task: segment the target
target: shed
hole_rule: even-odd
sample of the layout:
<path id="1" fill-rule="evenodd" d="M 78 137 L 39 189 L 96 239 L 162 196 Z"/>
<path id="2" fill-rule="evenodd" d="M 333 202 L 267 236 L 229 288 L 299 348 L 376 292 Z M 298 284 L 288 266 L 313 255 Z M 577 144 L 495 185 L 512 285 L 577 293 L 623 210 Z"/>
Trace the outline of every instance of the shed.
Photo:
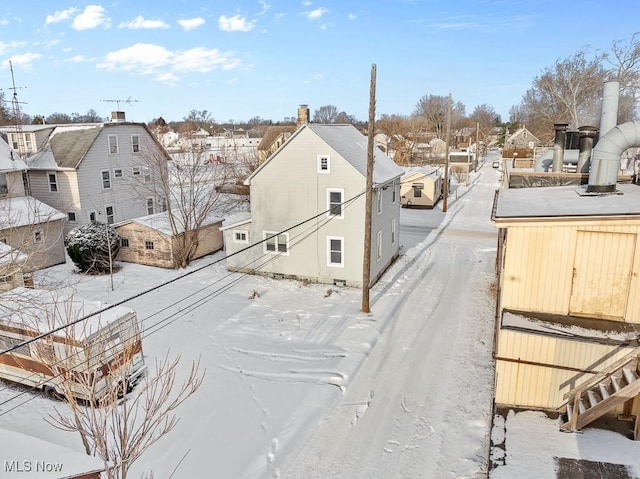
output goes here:
<path id="1" fill-rule="evenodd" d="M 117 260 L 167 268 L 176 268 L 180 266 L 179 253 L 182 247 L 184 235 L 191 236 L 190 243 L 196 238 L 197 245 L 195 254 L 192 259 L 196 259 L 223 249 L 223 240 L 221 231 L 222 219 L 211 215 L 206 218 L 198 229 L 194 229 L 184 232 L 184 227 L 178 224 L 178 233 L 174 234 L 167 211 L 125 221 L 114 226 L 120 237 L 121 244 Z"/>
<path id="2" fill-rule="evenodd" d="M 401 179 L 400 195 L 402 207 L 433 208 L 437 203 L 441 197 L 443 188 L 443 172 L 441 167 L 425 166 L 414 172 L 405 174 Z"/>
<path id="3" fill-rule="evenodd" d="M 21 433 L 5 429 L 0 429 L 0 457 L 3 461 L 3 478 L 14 478 L 35 477 L 43 479 L 101 479 L 101 473 L 105 471 L 105 465 L 101 459 L 81 453 L 53 443 Z"/>
<path id="4" fill-rule="evenodd" d="M 492 217 L 499 231 L 497 261 L 499 295 L 496 322 L 496 404 L 551 409 L 565 407 L 569 399 L 588 379 L 613 376 L 616 362 L 629 354 L 636 354 L 640 329 L 640 187 L 632 184 L 618 184 L 616 192 L 611 194 L 589 194 L 584 186 L 568 186 L 510 189 L 501 189 L 496 193 Z M 611 402 L 609 410 L 632 412 L 638 409 L 634 393 L 621 402 Z M 600 410 L 606 409 L 602 395 Z"/>

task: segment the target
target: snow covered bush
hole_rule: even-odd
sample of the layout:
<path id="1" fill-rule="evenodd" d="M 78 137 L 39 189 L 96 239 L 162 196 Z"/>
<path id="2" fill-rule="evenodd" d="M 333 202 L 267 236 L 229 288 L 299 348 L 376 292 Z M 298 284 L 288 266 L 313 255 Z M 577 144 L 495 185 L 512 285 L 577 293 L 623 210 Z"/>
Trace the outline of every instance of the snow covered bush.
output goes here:
<path id="1" fill-rule="evenodd" d="M 102 223 L 93 222 L 74 229 L 67 234 L 64 241 L 69 256 L 81 272 L 92 273 L 100 273 L 109 272 L 118 253 L 120 243 L 118 234 L 112 226 Z"/>

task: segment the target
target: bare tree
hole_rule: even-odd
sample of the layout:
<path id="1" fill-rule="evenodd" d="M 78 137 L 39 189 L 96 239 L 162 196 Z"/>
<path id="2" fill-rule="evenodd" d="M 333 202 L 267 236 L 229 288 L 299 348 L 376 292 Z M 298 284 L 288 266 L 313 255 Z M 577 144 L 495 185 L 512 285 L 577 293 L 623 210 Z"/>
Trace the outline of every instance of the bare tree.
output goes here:
<path id="1" fill-rule="evenodd" d="M 335 123 L 338 117 L 339 113 L 337 108 L 333 105 L 324 105 L 315 110 L 313 117 L 313 121 L 317 123 L 328 124 Z"/>
<path id="2" fill-rule="evenodd" d="M 413 115 L 424 119 L 428 128 L 435 133 L 437 139 L 444 139 L 447 121 L 447 113 L 448 97 L 444 96 L 430 95 L 424 95 L 417 103 Z M 452 103 L 451 120 L 451 125 L 455 128 L 459 127 L 465 116 L 465 107 L 461 102 L 457 101 Z"/>
<path id="3" fill-rule="evenodd" d="M 479 141 L 486 144 L 488 140 L 493 134 L 493 130 L 500 122 L 500 117 L 496 112 L 494 108 L 486 104 L 482 104 L 477 106 L 469 117 L 473 124 L 479 131 Z"/>
<path id="4" fill-rule="evenodd" d="M 179 267 L 186 267 L 196 254 L 200 243 L 200 229 L 215 219 L 222 217 L 239 202 L 244 202 L 244 199 L 236 198 L 222 192 L 224 185 L 235 182 L 234 176 L 242 155 L 233 155 L 233 149 L 213 152 L 199 145 L 187 146 L 171 154 L 172 159 L 167 166 L 166 154 L 151 148 L 145 148 L 150 153 L 140 154 L 150 177 L 158 181 L 135 185 L 136 191 L 143 198 L 154 197 L 159 190 L 162 196 L 157 202 L 161 205 L 160 210 L 165 211 L 173 236 L 178 239 L 179 246 L 176 252 Z"/>

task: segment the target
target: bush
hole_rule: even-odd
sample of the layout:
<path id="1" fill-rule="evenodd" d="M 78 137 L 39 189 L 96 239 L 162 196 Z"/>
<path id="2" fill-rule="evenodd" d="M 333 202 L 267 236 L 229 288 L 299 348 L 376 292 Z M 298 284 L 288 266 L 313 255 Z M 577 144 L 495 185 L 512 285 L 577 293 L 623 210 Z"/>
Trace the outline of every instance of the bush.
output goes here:
<path id="1" fill-rule="evenodd" d="M 69 256 L 81 272 L 90 273 L 102 273 L 109 272 L 113 262 L 119 250 L 120 241 L 119 236 L 114 228 L 108 224 L 94 222 L 74 229 L 67 234 L 64 241 Z"/>

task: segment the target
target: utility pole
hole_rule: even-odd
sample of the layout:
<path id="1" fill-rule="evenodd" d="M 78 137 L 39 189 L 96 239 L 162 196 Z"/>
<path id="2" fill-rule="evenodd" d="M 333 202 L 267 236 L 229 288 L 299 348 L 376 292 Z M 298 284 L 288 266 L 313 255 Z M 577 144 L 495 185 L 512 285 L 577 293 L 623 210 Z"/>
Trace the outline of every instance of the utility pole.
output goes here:
<path id="1" fill-rule="evenodd" d="M 443 191 L 443 212 L 447 213 L 448 205 L 449 183 L 449 158 L 450 136 L 451 114 L 451 109 L 452 97 L 450 92 L 448 97 L 447 108 L 446 124 L 445 153 L 444 184 Z"/>
<path id="2" fill-rule="evenodd" d="M 376 65 L 373 64 L 371 68 L 370 96 L 369 107 L 368 132 L 367 164 L 366 179 L 364 242 L 363 269 L 362 282 L 362 312 L 366 313 L 370 313 L 370 306 L 369 302 L 370 296 L 371 238 L 372 218 L 373 178 L 374 156 L 375 110 Z"/>
<path id="3" fill-rule="evenodd" d="M 474 171 L 477 171 L 477 169 L 480 159 L 479 154 L 480 156 L 480 151 L 479 130 L 479 122 L 477 122 L 476 125 L 476 143 L 475 160 Z"/>

